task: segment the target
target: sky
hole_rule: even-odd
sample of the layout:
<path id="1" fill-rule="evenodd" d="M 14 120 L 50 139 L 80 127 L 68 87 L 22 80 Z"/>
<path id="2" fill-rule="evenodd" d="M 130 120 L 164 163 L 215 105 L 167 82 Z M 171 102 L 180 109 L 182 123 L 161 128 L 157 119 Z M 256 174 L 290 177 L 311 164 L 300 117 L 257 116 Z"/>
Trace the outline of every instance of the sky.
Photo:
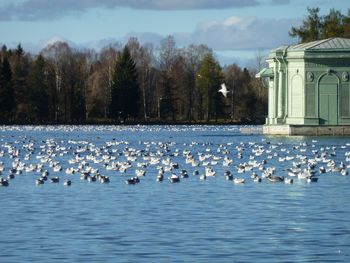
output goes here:
<path id="1" fill-rule="evenodd" d="M 267 54 L 269 50 L 285 44 L 291 44 L 297 41 L 289 36 L 288 32 L 292 26 L 298 26 L 307 15 L 306 7 L 320 7 L 322 15 L 328 13 L 332 7 L 346 14 L 350 6 L 349 0 L 202 0 L 0 0 L 0 43 L 12 48 L 21 43 L 25 50 L 35 53 L 39 52 L 45 46 L 56 41 L 66 41 L 74 48 L 93 48 L 98 51 L 103 47 L 116 41 L 125 44 L 130 37 L 137 37 L 142 44 L 147 42 L 153 43 L 155 47 L 159 46 L 162 39 L 169 35 L 174 35 L 177 47 L 182 47 L 192 44 L 205 44 L 212 48 L 221 64 L 230 64 L 234 63 L 244 65 L 252 61 L 257 54 Z"/>

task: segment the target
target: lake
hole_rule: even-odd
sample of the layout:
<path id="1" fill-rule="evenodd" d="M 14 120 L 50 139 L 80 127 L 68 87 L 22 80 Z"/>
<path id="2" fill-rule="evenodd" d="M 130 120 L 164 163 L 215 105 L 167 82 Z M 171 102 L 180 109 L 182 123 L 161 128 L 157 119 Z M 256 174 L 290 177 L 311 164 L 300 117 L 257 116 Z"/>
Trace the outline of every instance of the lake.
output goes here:
<path id="1" fill-rule="evenodd" d="M 241 134 L 238 126 L 1 126 L 0 131 L 0 152 L 3 171 L 1 177 L 6 178 L 13 166 L 17 166 L 14 179 L 8 179 L 9 187 L 0 187 L 1 212 L 0 263 L 37 262 L 350 262 L 350 178 L 335 170 L 320 174 L 319 168 L 333 162 L 334 167 L 342 167 L 345 172 L 349 164 L 350 138 L 342 137 L 287 137 Z M 309 184 L 306 179 L 293 178 L 293 184 L 273 183 L 264 178 L 260 184 L 249 178 L 254 171 L 259 177 L 269 167 L 275 167 L 275 175 L 288 177 L 287 169 L 298 163 L 304 170 L 315 156 L 322 156 L 324 161 L 318 161 L 314 168 L 318 182 Z M 98 172 L 111 180 L 108 184 L 80 179 L 85 170 Z M 135 185 L 125 184 L 126 180 L 135 176 L 135 170 L 143 170 L 147 173 Z M 245 184 L 235 184 L 224 176 L 224 171 L 231 171 L 234 177 L 245 178 Z M 173 173 L 179 175 L 186 169 L 189 178 L 181 178 L 179 183 L 171 183 L 168 179 Z M 42 185 L 36 185 L 36 181 L 45 169 L 49 172 L 48 180 Z M 200 176 L 205 173 L 205 167 L 211 167 L 216 174 L 200 181 Z M 162 166 L 165 170 L 163 182 L 157 182 L 156 177 Z M 254 166 L 249 170 L 239 174 L 237 165 Z M 51 183 L 49 178 L 60 177 L 60 183 Z M 64 179 L 70 179 L 71 186 L 63 186 Z M 225 158 L 233 161 L 227 166 L 222 165 Z M 74 174 L 66 174 L 67 167 L 75 170 Z M 193 156 L 194 162 L 188 162 L 189 155 Z M 61 167 L 60 171 L 54 171 L 54 167 Z M 192 175 L 196 170 L 200 175 Z M 125 166 L 125 172 L 119 169 Z"/>

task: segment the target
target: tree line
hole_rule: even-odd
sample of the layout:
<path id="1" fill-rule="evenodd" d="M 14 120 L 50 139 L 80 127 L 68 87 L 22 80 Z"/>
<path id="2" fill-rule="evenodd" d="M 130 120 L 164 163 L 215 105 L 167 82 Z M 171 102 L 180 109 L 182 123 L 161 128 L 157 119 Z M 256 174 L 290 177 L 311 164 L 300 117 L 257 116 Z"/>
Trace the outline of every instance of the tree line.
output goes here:
<path id="1" fill-rule="evenodd" d="M 64 42 L 58 42 L 48 45 L 35 55 L 24 51 L 20 44 L 14 49 L 9 49 L 4 45 L 0 52 L 0 124 L 16 123 L 30 123 L 34 124 L 59 123 L 96 123 L 177 122 L 193 123 L 202 122 L 263 122 L 267 105 L 267 92 L 262 83 L 254 77 L 258 68 L 254 70 L 243 69 L 235 64 L 221 67 L 211 49 L 204 45 L 191 45 L 178 49 L 173 37 L 169 36 L 161 41 L 160 48 L 156 49 L 150 44 L 141 45 L 137 38 L 130 38 L 126 45 L 116 43 L 106 46 L 100 51 L 74 49 Z M 223 82 L 231 92 L 226 98 L 218 91 Z"/>

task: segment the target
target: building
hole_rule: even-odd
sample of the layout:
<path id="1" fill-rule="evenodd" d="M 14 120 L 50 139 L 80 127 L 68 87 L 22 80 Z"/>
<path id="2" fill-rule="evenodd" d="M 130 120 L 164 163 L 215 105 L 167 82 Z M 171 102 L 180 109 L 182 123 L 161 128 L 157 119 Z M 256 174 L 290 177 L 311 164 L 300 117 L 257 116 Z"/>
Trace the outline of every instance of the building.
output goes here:
<path id="1" fill-rule="evenodd" d="M 265 79 L 268 84 L 268 114 L 264 128 L 264 133 L 269 134 L 304 135 L 350 135 L 350 39 L 340 38 L 331 38 L 312 42 L 288 46 L 283 46 L 271 51 L 267 60 L 268 67 L 259 72 L 257 76 Z"/>

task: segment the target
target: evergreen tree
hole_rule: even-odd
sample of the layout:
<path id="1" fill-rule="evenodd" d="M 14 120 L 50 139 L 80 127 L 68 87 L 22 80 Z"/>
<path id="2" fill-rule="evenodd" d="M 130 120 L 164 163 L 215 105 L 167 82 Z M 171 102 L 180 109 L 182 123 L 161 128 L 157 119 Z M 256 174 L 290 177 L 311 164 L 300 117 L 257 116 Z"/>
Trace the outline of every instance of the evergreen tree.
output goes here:
<path id="1" fill-rule="evenodd" d="M 290 33 L 289 31 L 290 36 L 299 38 L 300 43 L 308 42 L 318 40 L 321 38 L 321 31 L 323 26 L 322 24 L 322 20 L 319 14 L 320 9 L 318 8 L 310 8 L 308 7 L 307 9 L 309 13 L 308 17 L 304 20 L 303 19 L 303 24 L 299 28 L 293 27 L 292 27 Z"/>
<path id="2" fill-rule="evenodd" d="M 29 99 L 34 116 L 33 116 L 35 121 L 40 123 L 49 121 L 49 104 L 47 78 L 46 74 L 45 61 L 44 57 L 40 54 L 35 61 L 31 72 L 29 78 L 30 90 Z"/>
<path id="3" fill-rule="evenodd" d="M 319 8 L 308 8 L 309 13 L 308 17 L 304 20 L 302 25 L 298 28 L 292 27 L 289 34 L 294 37 L 298 37 L 300 43 L 329 38 L 336 37 L 341 37 L 350 38 L 350 9 L 348 10 L 348 14 L 344 15 L 338 10 L 330 9 L 329 14 L 324 16 L 318 16 Z"/>
<path id="4" fill-rule="evenodd" d="M 0 120 L 2 123 L 12 121 L 15 104 L 14 93 L 12 83 L 12 73 L 10 65 L 7 57 L 6 55 L 3 59 L 2 63 L 0 63 Z"/>
<path id="5" fill-rule="evenodd" d="M 343 18 L 343 31 L 344 29 L 343 36 L 346 38 L 350 38 L 350 9 L 349 7 L 347 15 L 344 15 Z"/>
<path id="6" fill-rule="evenodd" d="M 203 59 L 202 64 L 198 71 L 197 80 L 198 85 L 201 96 L 201 100 L 202 116 L 204 115 L 207 122 L 213 117 L 216 119 L 218 116 L 219 110 L 222 109 L 223 99 L 218 90 L 219 89 L 223 79 L 221 70 L 220 66 L 211 53 L 205 55 Z"/>
<path id="7" fill-rule="evenodd" d="M 331 9 L 329 14 L 324 17 L 323 27 L 322 30 L 322 38 L 324 39 L 334 37 L 338 37 L 343 36 L 344 32 L 344 28 L 342 23 L 343 17 L 339 10 Z"/>
<path id="8" fill-rule="evenodd" d="M 32 121 L 34 116 L 32 111 L 30 107 L 29 97 L 28 80 L 29 70 L 30 72 L 29 58 L 25 56 L 23 49 L 19 43 L 17 48 L 14 53 L 13 81 L 13 86 L 15 95 L 16 113 L 16 120 L 21 122 L 25 122 Z"/>
<path id="9" fill-rule="evenodd" d="M 138 114 L 139 110 L 139 91 L 137 81 L 137 73 L 135 63 L 131 57 L 128 47 L 124 47 L 122 53 L 119 53 L 117 59 L 115 66 L 113 77 L 113 81 L 111 93 L 111 97 L 110 112 L 112 118 L 116 119 L 121 118 L 125 121 L 128 117 L 136 118 Z"/>
<path id="10" fill-rule="evenodd" d="M 175 98 L 173 92 L 173 83 L 169 73 L 162 71 L 160 75 L 161 75 L 162 97 L 158 99 L 160 100 L 159 103 L 160 117 L 163 118 L 169 118 L 169 116 L 174 123 L 176 119 L 175 114 L 175 105 L 174 107 L 175 102 Z"/>

